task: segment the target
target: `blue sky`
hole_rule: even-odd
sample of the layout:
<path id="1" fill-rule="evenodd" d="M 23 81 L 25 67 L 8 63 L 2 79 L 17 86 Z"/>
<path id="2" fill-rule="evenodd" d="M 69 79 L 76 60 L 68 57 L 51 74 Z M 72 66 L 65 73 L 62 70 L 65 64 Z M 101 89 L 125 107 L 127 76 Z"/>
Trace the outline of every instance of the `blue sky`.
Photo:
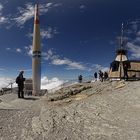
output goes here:
<path id="1" fill-rule="evenodd" d="M 125 28 L 125 35 L 128 41 L 127 46 L 129 53 L 129 58 L 134 59 L 140 59 L 140 26 L 139 22 L 140 16 L 140 0 L 48 0 L 39 0 L 40 12 L 40 20 L 42 55 L 41 65 L 42 69 L 42 77 L 46 76 L 49 78 L 57 77 L 60 79 L 72 79 L 76 77 L 80 74 L 83 74 L 85 76 L 89 75 L 93 75 L 94 71 L 101 69 L 105 69 L 109 67 L 111 62 L 115 57 L 115 51 L 117 47 L 116 39 L 120 34 L 121 27 L 121 23 L 124 22 Z M 0 52 L 0 77 L 15 77 L 21 69 L 25 70 L 25 77 L 31 77 L 31 52 L 32 42 L 33 22 L 34 8 L 35 0 L 0 0 L 0 45 L 1 43 Z"/>

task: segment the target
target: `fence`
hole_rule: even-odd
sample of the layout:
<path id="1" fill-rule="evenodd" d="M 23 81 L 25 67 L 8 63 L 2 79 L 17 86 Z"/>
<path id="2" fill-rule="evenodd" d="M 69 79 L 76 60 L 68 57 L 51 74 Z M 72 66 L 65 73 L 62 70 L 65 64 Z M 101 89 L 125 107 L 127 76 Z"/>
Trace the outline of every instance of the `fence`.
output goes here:
<path id="1" fill-rule="evenodd" d="M 48 91 L 49 92 L 53 92 L 61 88 L 65 87 L 78 83 L 78 78 L 74 79 L 70 79 L 64 80 L 66 81 L 57 87 L 55 87 Z M 32 93 L 32 79 L 30 78 L 31 79 L 26 79 L 24 85 L 24 90 L 25 94 L 29 94 L 28 95 Z M 13 85 L 15 84 L 15 80 L 14 82 L 11 82 L 6 86 L 2 88 L 1 93 L 3 94 L 8 91 L 12 93 L 13 91 Z M 82 78 L 82 82 L 89 82 L 93 80 L 93 76 L 89 75 L 87 76 L 86 76 Z M 48 83 L 49 85 L 49 82 Z"/>
<path id="2" fill-rule="evenodd" d="M 49 93 L 53 93 L 57 90 L 62 88 L 70 86 L 79 82 L 78 79 L 79 78 L 75 79 L 68 79 L 62 84 L 57 87 L 53 88 L 48 91 Z M 89 75 L 82 78 L 82 83 L 88 82 L 92 82 L 90 81 L 94 80 L 92 75 Z"/>
<path id="3" fill-rule="evenodd" d="M 1 89 L 1 93 L 3 94 L 8 91 L 12 93 L 13 91 L 13 85 L 16 83 L 14 82 L 10 82 L 9 84 Z"/>

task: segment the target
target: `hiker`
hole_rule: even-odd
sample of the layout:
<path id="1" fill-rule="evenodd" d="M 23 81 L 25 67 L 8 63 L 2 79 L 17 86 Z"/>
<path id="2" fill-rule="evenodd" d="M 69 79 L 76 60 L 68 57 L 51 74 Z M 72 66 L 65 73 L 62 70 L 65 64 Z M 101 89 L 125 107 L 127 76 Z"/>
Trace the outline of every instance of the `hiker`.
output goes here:
<path id="1" fill-rule="evenodd" d="M 100 69 L 99 71 L 99 78 L 102 83 L 103 81 L 103 73 Z"/>
<path id="2" fill-rule="evenodd" d="M 97 72 L 95 72 L 94 75 L 95 81 L 97 81 Z"/>
<path id="3" fill-rule="evenodd" d="M 79 83 L 82 83 L 82 75 L 79 75 L 78 77 Z"/>
<path id="4" fill-rule="evenodd" d="M 104 72 L 104 80 L 106 81 L 108 78 L 108 73 L 106 72 Z"/>
<path id="5" fill-rule="evenodd" d="M 24 98 L 24 93 L 23 88 L 24 90 L 24 84 L 25 78 L 23 76 L 24 71 L 21 71 L 17 77 L 16 80 L 17 85 L 18 83 L 18 98 Z"/>
<path id="6" fill-rule="evenodd" d="M 126 63 L 124 65 L 124 78 L 127 82 L 128 78 L 128 75 L 127 70 L 128 72 L 128 67 Z"/>

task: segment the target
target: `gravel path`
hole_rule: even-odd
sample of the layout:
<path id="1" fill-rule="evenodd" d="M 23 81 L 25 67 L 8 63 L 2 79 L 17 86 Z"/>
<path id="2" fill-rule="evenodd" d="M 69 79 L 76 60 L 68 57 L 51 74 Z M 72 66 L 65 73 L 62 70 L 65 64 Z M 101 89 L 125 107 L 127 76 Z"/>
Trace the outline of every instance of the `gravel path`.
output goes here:
<path id="1" fill-rule="evenodd" d="M 0 136 L 0 140 L 139 140 L 140 138 L 140 86 L 139 88 L 140 82 L 139 81 L 135 82 L 121 82 L 106 82 L 102 83 L 98 82 L 94 83 L 82 84 L 82 86 L 90 87 L 81 91 L 76 94 L 68 96 L 59 100 L 51 100 L 54 96 L 56 99 L 56 95 L 47 95 L 42 97 L 29 97 L 26 99 L 17 99 L 17 96 L 15 94 L 11 94 L 0 96 Z M 81 90 L 81 86 L 77 85 L 76 87 L 68 87 L 65 89 L 61 90 L 61 92 L 68 92 L 76 89 Z M 60 96 L 61 96 L 60 90 L 59 92 Z"/>

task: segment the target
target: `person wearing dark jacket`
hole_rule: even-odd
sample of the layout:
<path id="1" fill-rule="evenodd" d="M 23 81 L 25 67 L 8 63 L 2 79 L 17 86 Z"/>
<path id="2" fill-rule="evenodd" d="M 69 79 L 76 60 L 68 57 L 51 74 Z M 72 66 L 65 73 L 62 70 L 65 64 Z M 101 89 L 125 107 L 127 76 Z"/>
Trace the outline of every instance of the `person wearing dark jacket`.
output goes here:
<path id="1" fill-rule="evenodd" d="M 82 83 L 82 75 L 79 75 L 78 77 L 79 83 Z"/>
<path id="2" fill-rule="evenodd" d="M 23 88 L 24 90 L 24 84 L 25 78 L 23 76 L 24 71 L 21 71 L 17 77 L 16 80 L 17 85 L 18 83 L 18 98 L 24 98 L 24 93 Z"/>
<path id="3" fill-rule="evenodd" d="M 99 71 L 99 78 L 102 83 L 103 81 L 103 73 L 100 69 Z"/>
<path id="4" fill-rule="evenodd" d="M 108 73 L 106 72 L 104 72 L 104 80 L 106 81 L 108 78 Z"/>
<path id="5" fill-rule="evenodd" d="M 127 64 L 124 64 L 124 78 L 127 82 L 128 78 L 128 73 L 127 70 L 128 72 L 128 68 Z"/>
<path id="6" fill-rule="evenodd" d="M 97 72 L 95 72 L 94 75 L 95 81 L 97 81 Z"/>

